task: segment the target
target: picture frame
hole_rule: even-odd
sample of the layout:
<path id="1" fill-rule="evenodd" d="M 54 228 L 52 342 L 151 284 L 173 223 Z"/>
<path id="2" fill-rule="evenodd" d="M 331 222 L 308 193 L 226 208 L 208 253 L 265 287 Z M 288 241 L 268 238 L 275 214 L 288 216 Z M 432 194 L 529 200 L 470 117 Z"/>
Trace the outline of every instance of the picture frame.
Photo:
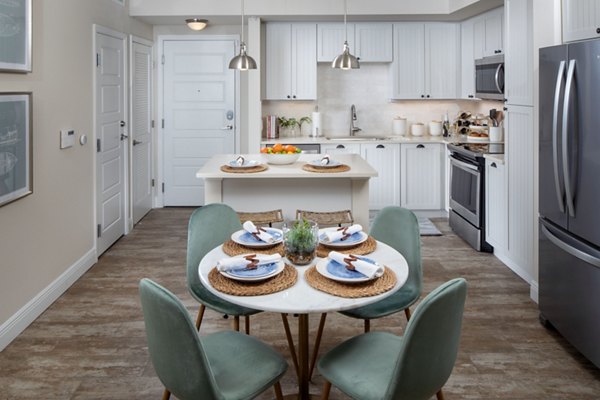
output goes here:
<path id="1" fill-rule="evenodd" d="M 0 93 L 0 207 L 33 193 L 32 144 L 32 92 L 12 92 L 10 93 Z"/>
<path id="2" fill-rule="evenodd" d="M 31 72 L 32 34 L 32 0 L 0 0 L 0 71 L 9 72 L 17 72 L 24 73 Z"/>

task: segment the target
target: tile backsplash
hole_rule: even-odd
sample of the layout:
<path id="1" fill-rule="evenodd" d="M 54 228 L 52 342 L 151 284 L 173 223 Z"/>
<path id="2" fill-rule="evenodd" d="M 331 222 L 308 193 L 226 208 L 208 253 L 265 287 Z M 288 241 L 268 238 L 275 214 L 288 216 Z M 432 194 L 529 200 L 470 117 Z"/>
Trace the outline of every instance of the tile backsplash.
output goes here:
<path id="1" fill-rule="evenodd" d="M 392 135 L 392 122 L 395 117 L 406 117 L 409 125 L 416 122 L 421 122 L 427 125 L 429 121 L 441 119 L 447 111 L 451 121 L 459 111 L 466 110 L 487 115 L 490 108 L 502 109 L 502 103 L 495 101 L 435 100 L 390 101 L 390 87 L 389 64 L 380 63 L 370 64 L 363 63 L 360 69 L 344 71 L 331 68 L 329 63 L 319 63 L 317 74 L 317 101 L 262 101 L 262 116 L 271 115 L 300 118 L 304 116 L 310 116 L 317 105 L 321 114 L 322 122 L 321 130 L 323 136 L 347 136 L 349 131 L 351 105 L 355 104 L 357 116 L 356 126 L 363 130 L 359 134 L 374 135 Z M 311 130 L 306 128 L 302 130 L 306 134 Z"/>

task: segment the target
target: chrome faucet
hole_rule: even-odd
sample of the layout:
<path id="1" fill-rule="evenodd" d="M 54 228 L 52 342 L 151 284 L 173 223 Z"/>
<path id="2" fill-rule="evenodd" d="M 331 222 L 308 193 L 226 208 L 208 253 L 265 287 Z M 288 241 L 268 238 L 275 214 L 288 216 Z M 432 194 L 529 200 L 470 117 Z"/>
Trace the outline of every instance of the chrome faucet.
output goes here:
<path id="1" fill-rule="evenodd" d="M 355 133 L 360 131 L 362 130 L 354 125 L 355 121 L 357 121 L 356 109 L 354 104 L 351 105 L 350 116 L 350 122 L 349 135 L 351 136 L 355 136 Z"/>

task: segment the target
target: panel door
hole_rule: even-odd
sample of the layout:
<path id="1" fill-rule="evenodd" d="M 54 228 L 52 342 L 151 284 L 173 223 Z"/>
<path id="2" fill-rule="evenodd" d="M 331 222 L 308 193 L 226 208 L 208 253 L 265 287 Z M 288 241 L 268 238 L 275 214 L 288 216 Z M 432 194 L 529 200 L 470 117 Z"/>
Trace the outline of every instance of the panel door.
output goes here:
<path id="1" fill-rule="evenodd" d="M 569 42 L 600 37 L 600 0 L 562 0 L 563 42 Z"/>
<path id="2" fill-rule="evenodd" d="M 485 43 L 484 56 L 491 56 L 501 54 L 504 48 L 503 32 L 504 14 L 502 7 L 485 14 Z"/>
<path id="3" fill-rule="evenodd" d="M 506 250 L 507 246 L 507 229 L 508 225 L 507 214 L 507 192 L 505 176 L 505 165 L 501 163 L 489 160 L 486 160 L 485 204 L 486 212 L 486 241 L 491 244 L 494 248 L 499 249 Z"/>
<path id="4" fill-rule="evenodd" d="M 125 233 L 126 219 L 126 212 L 125 157 L 127 130 L 125 119 L 125 74 L 124 61 L 125 41 L 124 37 L 117 37 L 101 33 L 96 33 L 96 48 L 99 58 L 99 64 L 96 69 L 96 122 L 97 150 L 96 163 L 97 185 L 97 225 L 98 223 L 97 255 L 101 254 Z"/>
<path id="5" fill-rule="evenodd" d="M 482 15 L 473 19 L 473 53 L 474 59 L 480 59 L 484 56 L 485 50 L 485 19 Z"/>
<path id="6" fill-rule="evenodd" d="M 406 208 L 418 210 L 438 210 L 442 208 L 441 197 L 441 189 L 442 185 L 441 174 L 441 161 L 442 145 L 438 144 L 401 144 L 401 158 L 402 162 L 401 173 L 401 206 Z"/>
<path id="7" fill-rule="evenodd" d="M 316 47 L 316 24 L 292 24 L 291 29 L 291 68 L 291 91 L 292 99 L 301 100 L 312 100 L 317 98 L 317 70 Z"/>
<path id="8" fill-rule="evenodd" d="M 468 20 L 461 23 L 461 58 L 460 62 L 461 66 L 461 98 L 466 99 L 475 99 L 475 71 L 474 58 L 474 25 L 473 20 Z"/>
<path id="9" fill-rule="evenodd" d="M 456 99 L 458 96 L 458 87 L 459 75 L 457 66 L 458 64 L 458 25 L 453 23 L 433 23 L 425 25 L 425 72 L 426 98 L 439 99 Z"/>
<path id="10" fill-rule="evenodd" d="M 392 62 L 390 70 L 392 75 L 392 93 L 391 97 L 394 99 L 418 99 L 425 98 L 425 40 L 424 38 L 425 32 L 423 23 L 399 23 L 394 25 L 394 61 Z"/>
<path id="11" fill-rule="evenodd" d="M 204 204 L 204 181 L 195 177 L 198 169 L 215 154 L 235 154 L 235 72 L 228 69 L 228 65 L 236 50 L 234 40 L 197 40 L 195 41 L 165 41 L 163 52 L 165 58 L 164 69 L 164 128 L 163 133 L 164 147 L 164 205 L 169 206 L 197 206 Z"/>
<path id="12" fill-rule="evenodd" d="M 508 104 L 533 106 L 533 53 L 531 49 L 533 45 L 532 16 L 532 0 L 505 0 L 506 24 L 506 31 L 507 45 L 505 59 L 505 69 L 506 79 L 505 94 Z"/>
<path id="13" fill-rule="evenodd" d="M 369 208 L 373 210 L 378 210 L 388 206 L 401 204 L 399 196 L 400 192 L 399 178 L 400 162 L 400 145 L 396 144 L 361 144 L 362 157 L 378 172 L 378 176 L 369 180 Z"/>
<path id="14" fill-rule="evenodd" d="M 361 144 L 321 144 L 321 153 L 324 154 L 334 155 L 335 154 L 361 154 Z"/>
<path id="15" fill-rule="evenodd" d="M 355 51 L 355 44 L 354 39 L 355 35 L 354 30 L 354 24 L 347 24 L 347 34 L 343 23 L 319 23 L 317 26 L 317 62 L 327 62 L 331 63 L 336 57 L 342 53 L 344 41 L 347 39 L 351 52 Z"/>
<path id="16" fill-rule="evenodd" d="M 288 23 L 268 23 L 266 26 L 266 40 L 265 85 L 265 99 L 278 100 L 291 99 L 292 93 L 292 80 L 291 76 L 292 72 L 291 25 Z"/>
<path id="17" fill-rule="evenodd" d="M 354 48 L 356 57 L 362 62 L 392 62 L 393 58 L 393 47 L 392 45 L 393 31 L 391 23 L 355 23 L 355 37 L 356 47 Z"/>
<path id="18" fill-rule="evenodd" d="M 132 76 L 132 91 L 131 96 L 132 106 L 131 110 L 132 162 L 132 170 L 131 174 L 132 180 L 132 205 L 133 223 L 137 223 L 141 218 L 149 212 L 152 207 L 152 128 L 151 124 L 152 114 L 152 47 L 148 44 L 132 41 L 132 50 L 131 66 Z"/>

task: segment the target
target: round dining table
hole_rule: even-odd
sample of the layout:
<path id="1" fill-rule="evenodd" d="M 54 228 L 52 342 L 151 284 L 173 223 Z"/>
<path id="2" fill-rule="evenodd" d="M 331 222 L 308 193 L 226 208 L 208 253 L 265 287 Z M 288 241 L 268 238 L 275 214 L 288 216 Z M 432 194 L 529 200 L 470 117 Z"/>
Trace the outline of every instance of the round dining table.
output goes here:
<path id="1" fill-rule="evenodd" d="M 290 288 L 271 294 L 256 296 L 239 296 L 226 294 L 213 287 L 208 279 L 209 273 L 216 265 L 218 260 L 228 257 L 219 246 L 210 251 L 201 261 L 199 267 L 199 275 L 202 283 L 210 292 L 223 299 L 238 305 L 258 310 L 298 315 L 298 393 L 284 398 L 296 398 L 302 400 L 318 398 L 309 394 L 309 334 L 308 314 L 341 311 L 361 307 L 378 301 L 393 294 L 406 282 L 408 275 L 408 266 L 404 257 L 393 248 L 381 242 L 377 242 L 377 248 L 367 256 L 386 266 L 395 273 L 397 280 L 396 285 L 390 290 L 379 295 L 356 298 L 348 298 L 335 296 L 318 290 L 310 286 L 304 278 L 304 273 L 311 265 L 315 265 L 321 258 L 317 258 L 308 266 L 295 266 L 284 259 L 286 263 L 295 267 L 298 273 L 297 282 Z"/>

